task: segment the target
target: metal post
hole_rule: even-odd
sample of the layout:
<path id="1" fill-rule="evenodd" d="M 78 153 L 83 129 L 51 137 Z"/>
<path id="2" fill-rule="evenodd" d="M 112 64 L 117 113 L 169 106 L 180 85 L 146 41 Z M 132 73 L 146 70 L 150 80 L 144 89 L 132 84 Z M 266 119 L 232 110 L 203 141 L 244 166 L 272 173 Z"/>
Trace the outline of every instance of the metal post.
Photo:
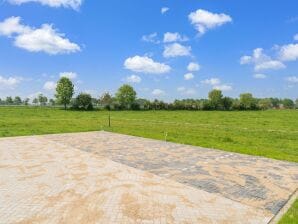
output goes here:
<path id="1" fill-rule="evenodd" d="M 109 127 L 111 127 L 110 115 L 110 111 L 109 113 L 108 120 Z"/>

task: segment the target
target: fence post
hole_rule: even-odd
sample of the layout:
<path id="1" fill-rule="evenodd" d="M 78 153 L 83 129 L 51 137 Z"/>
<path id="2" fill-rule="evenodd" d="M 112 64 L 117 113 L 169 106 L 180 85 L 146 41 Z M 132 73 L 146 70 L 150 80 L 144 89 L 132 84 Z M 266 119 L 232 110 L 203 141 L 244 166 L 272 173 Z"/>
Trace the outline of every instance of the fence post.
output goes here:
<path id="1" fill-rule="evenodd" d="M 109 111 L 108 122 L 109 127 L 111 127 L 110 114 L 110 113 Z"/>

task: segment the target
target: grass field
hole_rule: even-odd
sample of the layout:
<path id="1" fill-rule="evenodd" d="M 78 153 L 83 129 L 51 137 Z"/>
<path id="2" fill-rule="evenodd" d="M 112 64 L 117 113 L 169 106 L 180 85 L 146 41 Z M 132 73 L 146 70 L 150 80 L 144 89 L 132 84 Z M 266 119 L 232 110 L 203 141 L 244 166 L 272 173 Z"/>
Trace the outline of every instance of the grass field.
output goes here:
<path id="1" fill-rule="evenodd" d="M 166 134 L 169 141 L 219 149 L 253 155 L 257 155 L 277 159 L 298 162 L 298 110 L 285 110 L 279 111 L 275 110 L 265 111 L 234 111 L 230 112 L 212 111 L 111 111 L 111 127 L 108 127 L 108 111 L 102 111 L 83 112 L 79 111 L 65 111 L 60 109 L 31 107 L 0 107 L 0 137 L 27 135 L 33 135 L 55 133 L 105 130 L 156 139 L 165 139 Z"/>

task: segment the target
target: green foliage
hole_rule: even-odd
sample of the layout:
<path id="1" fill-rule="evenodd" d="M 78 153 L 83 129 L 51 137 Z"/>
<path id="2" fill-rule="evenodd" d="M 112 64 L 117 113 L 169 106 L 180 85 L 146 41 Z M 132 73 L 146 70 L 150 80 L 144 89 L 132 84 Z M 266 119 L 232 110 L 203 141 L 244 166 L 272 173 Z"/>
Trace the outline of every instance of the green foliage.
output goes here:
<path id="1" fill-rule="evenodd" d="M 16 105 L 21 105 L 22 103 L 22 101 L 20 97 L 18 96 L 16 96 L 13 101 L 13 104 Z"/>
<path id="2" fill-rule="evenodd" d="M 221 109 L 222 107 L 222 99 L 223 97 L 222 92 L 223 91 L 219 90 L 213 89 L 215 90 L 210 91 L 208 95 L 208 97 L 211 109 Z"/>
<path id="3" fill-rule="evenodd" d="M 118 90 L 116 94 L 116 99 L 122 107 L 126 109 L 130 109 L 132 104 L 134 103 L 136 99 L 136 95 L 137 95 L 135 91 L 132 86 L 125 84 L 118 89 Z"/>
<path id="4" fill-rule="evenodd" d="M 6 104 L 11 105 L 13 104 L 13 100 L 12 97 L 8 96 L 7 98 L 6 96 Z"/>
<path id="5" fill-rule="evenodd" d="M 39 94 L 38 97 L 38 101 L 42 107 L 43 106 L 46 105 L 47 101 L 48 101 L 47 97 L 42 94 Z"/>
<path id="6" fill-rule="evenodd" d="M 74 86 L 70 79 L 66 78 L 67 77 L 62 77 L 58 82 L 57 84 L 55 97 L 57 98 L 58 103 L 62 104 L 64 105 L 64 109 L 66 109 L 67 104 L 69 104 L 71 100 L 74 93 Z"/>
<path id="7" fill-rule="evenodd" d="M 240 105 L 241 109 L 248 110 L 253 110 L 257 108 L 256 101 L 256 100 L 251 93 L 242 93 L 244 94 L 240 94 Z"/>
<path id="8" fill-rule="evenodd" d="M 111 107 L 113 100 L 111 95 L 107 92 L 105 93 L 101 96 L 99 101 L 101 106 L 102 106 L 106 109 L 110 110 L 111 108 Z"/>
<path id="9" fill-rule="evenodd" d="M 73 106 L 74 109 L 85 110 L 93 110 L 92 98 L 90 94 L 84 93 L 80 93 L 75 99 Z"/>
<path id="10" fill-rule="evenodd" d="M 266 110 L 271 108 L 272 107 L 272 103 L 270 99 L 266 98 L 262 99 L 261 98 L 258 102 L 258 107 L 263 110 Z"/>
<path id="11" fill-rule="evenodd" d="M 286 99 L 288 98 L 284 99 L 283 98 L 282 103 L 283 107 L 287 109 L 293 109 L 295 105 L 294 106 L 294 102 L 290 99 Z"/>

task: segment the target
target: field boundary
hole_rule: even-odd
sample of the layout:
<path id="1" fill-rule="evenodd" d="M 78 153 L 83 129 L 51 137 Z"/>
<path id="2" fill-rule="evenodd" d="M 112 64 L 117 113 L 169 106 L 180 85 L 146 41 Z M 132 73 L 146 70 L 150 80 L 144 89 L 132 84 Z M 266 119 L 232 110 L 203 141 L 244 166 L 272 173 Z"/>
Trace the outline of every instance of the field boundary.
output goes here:
<path id="1" fill-rule="evenodd" d="M 294 203 L 295 201 L 298 197 L 298 188 L 297 188 L 294 193 L 290 196 L 287 202 L 279 211 L 269 222 L 268 224 L 278 224 L 279 222 L 282 218 L 287 212 Z"/>

